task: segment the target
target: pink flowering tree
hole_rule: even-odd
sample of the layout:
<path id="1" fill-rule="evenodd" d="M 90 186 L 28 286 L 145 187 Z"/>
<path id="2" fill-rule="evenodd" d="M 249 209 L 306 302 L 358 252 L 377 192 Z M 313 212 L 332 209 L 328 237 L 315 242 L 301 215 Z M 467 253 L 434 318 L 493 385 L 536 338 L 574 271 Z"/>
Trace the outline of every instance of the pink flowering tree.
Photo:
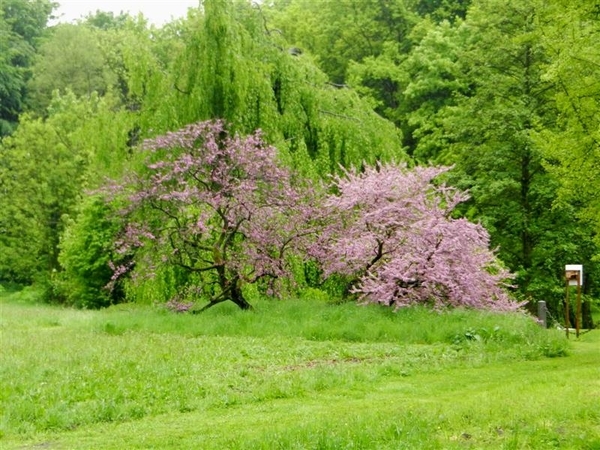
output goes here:
<path id="1" fill-rule="evenodd" d="M 456 205 L 468 198 L 466 194 L 443 184 L 437 186 L 431 182 L 449 168 L 419 167 L 409 170 L 404 166 L 391 164 L 365 168 L 364 172 L 348 171 L 333 180 L 333 193 L 324 204 L 333 219 L 324 231 L 311 254 L 321 262 L 325 275 L 340 274 L 352 277 L 356 280 L 352 290 L 364 301 L 400 307 L 416 304 L 430 304 L 435 307 L 458 306 L 499 310 L 512 310 L 521 306 L 511 300 L 506 290 L 506 281 L 512 277 L 499 263 L 489 246 L 489 235 L 482 226 L 463 219 L 453 219 L 450 214 Z"/>
<path id="2" fill-rule="evenodd" d="M 208 121 L 190 125 L 180 130 L 146 141 L 142 147 L 147 157 L 146 169 L 110 189 L 126 199 L 126 212 L 130 220 L 118 245 L 120 253 L 146 255 L 156 264 L 168 264 L 197 275 L 205 286 L 196 286 L 204 293 L 212 293 L 204 309 L 229 299 L 243 309 L 252 308 L 243 295 L 242 285 L 266 279 L 273 288 L 277 281 L 291 275 L 286 256 L 298 249 L 312 232 L 308 227 L 312 208 L 305 200 L 306 187 L 301 191 L 292 185 L 292 174 L 276 162 L 276 149 L 265 144 L 259 132 L 247 137 L 229 135 L 222 121 Z M 131 266 L 114 266 L 114 280 L 131 270 Z"/>

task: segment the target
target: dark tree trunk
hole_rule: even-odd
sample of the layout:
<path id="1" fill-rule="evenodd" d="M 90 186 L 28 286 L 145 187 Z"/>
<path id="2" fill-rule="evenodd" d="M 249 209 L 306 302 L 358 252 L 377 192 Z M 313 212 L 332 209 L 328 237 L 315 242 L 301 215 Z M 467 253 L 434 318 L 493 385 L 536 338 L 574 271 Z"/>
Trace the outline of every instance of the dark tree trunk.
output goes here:
<path id="1" fill-rule="evenodd" d="M 587 329 L 593 329 L 594 327 L 593 319 L 591 311 L 591 304 L 589 301 L 586 301 L 582 302 L 582 328 Z"/>
<path id="2" fill-rule="evenodd" d="M 200 313 L 210 308 L 215 305 L 229 300 L 236 304 L 241 310 L 249 310 L 253 309 L 251 304 L 249 304 L 245 298 L 241 289 L 241 282 L 238 275 L 233 275 L 230 279 L 227 273 L 224 265 L 219 265 L 215 269 L 219 278 L 219 284 L 222 290 L 222 294 L 212 300 L 206 305 L 193 313 Z"/>
<path id="3" fill-rule="evenodd" d="M 527 293 L 531 280 L 532 257 L 534 248 L 533 243 L 533 237 L 531 231 L 532 206 L 530 202 L 532 174 L 531 173 L 532 157 L 529 149 L 525 149 L 525 153 L 521 160 L 521 177 L 520 181 L 521 189 L 521 205 L 523 217 L 521 227 L 521 263 L 525 271 L 525 276 L 523 280 L 523 290 Z"/>
<path id="4" fill-rule="evenodd" d="M 223 301 L 230 300 L 243 310 L 252 310 L 252 305 L 247 302 L 241 289 L 241 282 L 239 276 L 235 275 L 230 279 L 227 274 L 225 267 L 222 265 L 216 268 L 219 278 L 219 282 L 223 292 L 218 300 L 214 300 L 200 310 L 201 311 L 209 308 L 215 304 L 220 303 Z"/>
<path id="5" fill-rule="evenodd" d="M 192 311 L 193 314 L 198 314 L 205 311 L 206 310 L 217 304 L 221 303 L 227 300 L 226 298 L 218 298 L 220 299 L 215 299 L 211 300 L 208 304 L 202 307 L 201 309 Z"/>
<path id="6" fill-rule="evenodd" d="M 243 295 L 241 288 L 239 279 L 236 277 L 232 282 L 230 293 L 231 291 L 230 299 L 239 307 L 243 310 L 248 310 L 252 309 L 252 305 L 249 304 Z"/>
<path id="7" fill-rule="evenodd" d="M 588 301 L 582 301 L 582 328 L 587 329 L 593 329 L 594 325 L 591 308 L 591 303 Z M 592 292 L 592 288 L 593 280 L 591 277 L 586 277 L 584 281 L 583 292 L 584 295 L 588 295 Z"/>

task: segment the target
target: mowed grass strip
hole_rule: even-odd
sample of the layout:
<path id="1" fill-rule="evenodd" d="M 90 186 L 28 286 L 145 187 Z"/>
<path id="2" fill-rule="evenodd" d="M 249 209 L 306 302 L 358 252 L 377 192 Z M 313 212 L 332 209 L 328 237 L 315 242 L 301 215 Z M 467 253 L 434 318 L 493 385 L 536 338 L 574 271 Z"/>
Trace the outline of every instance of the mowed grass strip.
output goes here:
<path id="1" fill-rule="evenodd" d="M 416 310 L 393 316 L 386 310 L 303 302 L 265 302 L 257 312 L 248 314 L 224 308 L 198 317 L 175 316 L 150 308 L 124 307 L 95 312 L 20 305 L 1 303 L 2 360 L 0 365 L 3 442 L 9 448 L 48 442 L 55 448 L 278 448 L 392 448 L 420 441 L 427 448 L 445 448 L 449 445 L 491 446 L 540 441 L 593 443 L 599 429 L 580 424 L 594 424 L 593 392 L 598 390 L 598 360 L 587 365 L 583 363 L 594 356 L 594 351 L 577 352 L 586 344 L 577 342 L 572 358 L 540 359 L 544 355 L 565 354 L 565 340 L 552 330 L 542 330 L 524 317 L 461 312 L 444 315 Z M 389 331 L 376 335 L 368 326 L 345 341 L 342 337 L 361 316 Z M 555 394 L 555 374 L 571 375 L 574 370 L 580 380 L 596 379 L 596 385 L 563 383 Z M 432 328 L 403 341 L 388 324 L 398 327 Z M 320 319 L 324 328 L 330 326 L 329 339 L 314 332 Z M 547 423 L 530 420 L 543 410 L 549 413 Z M 278 328 L 285 322 L 292 324 L 278 335 Z M 550 375 L 540 381 L 542 365 Z M 557 395 L 565 409 L 557 408 Z M 586 420 L 569 420 L 572 415 Z"/>
<path id="2" fill-rule="evenodd" d="M 6 442 L 8 448 L 20 448 L 43 444 L 48 448 L 77 449 L 163 448 L 250 449 L 295 448 L 300 449 L 377 448 L 533 448 L 595 449 L 600 447 L 600 422 L 597 408 L 599 388 L 597 346 L 600 342 L 596 335 L 595 341 L 576 343 L 573 356 L 559 359 L 517 362 L 509 365 L 500 364 L 468 369 L 462 368 L 385 380 L 372 384 L 369 389 L 341 389 L 317 392 L 298 398 L 273 400 L 185 413 L 172 413 L 123 423 L 101 424 L 63 433 L 44 433 L 32 440 Z M 582 377 L 577 384 L 572 378 L 574 373 Z"/>

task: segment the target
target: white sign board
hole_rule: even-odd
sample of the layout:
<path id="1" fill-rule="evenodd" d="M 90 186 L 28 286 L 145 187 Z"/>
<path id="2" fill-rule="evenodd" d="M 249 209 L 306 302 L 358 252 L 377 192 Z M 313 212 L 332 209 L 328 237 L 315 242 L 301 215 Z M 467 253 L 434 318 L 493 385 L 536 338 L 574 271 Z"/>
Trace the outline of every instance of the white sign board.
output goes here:
<path id="1" fill-rule="evenodd" d="M 581 287 L 583 284 L 583 265 L 565 265 L 565 273 L 569 283 L 569 285 L 574 286 L 578 285 L 578 280 Z"/>

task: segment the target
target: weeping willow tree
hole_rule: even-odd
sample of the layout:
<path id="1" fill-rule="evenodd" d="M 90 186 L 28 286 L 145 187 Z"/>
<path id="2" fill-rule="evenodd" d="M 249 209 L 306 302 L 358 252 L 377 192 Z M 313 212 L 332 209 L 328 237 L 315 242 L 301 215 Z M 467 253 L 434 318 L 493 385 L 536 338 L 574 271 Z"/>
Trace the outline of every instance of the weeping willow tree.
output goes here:
<path id="1" fill-rule="evenodd" d="M 145 70 L 144 75 L 153 86 L 152 92 L 143 94 L 140 122 L 143 135 L 150 137 L 197 121 L 217 118 L 225 120 L 233 131 L 246 134 L 261 128 L 266 139 L 280 150 L 280 157 L 309 175 L 324 175 L 336 170 L 340 166 L 354 166 L 378 160 L 405 159 L 399 132 L 393 125 L 373 112 L 371 107 L 348 87 L 329 85 L 327 76 L 316 68 L 309 55 L 288 46 L 278 32 L 270 29 L 259 8 L 244 1 L 205 0 L 201 8 L 182 23 L 178 32 L 184 43 L 179 54 L 157 80 L 157 71 Z"/>

